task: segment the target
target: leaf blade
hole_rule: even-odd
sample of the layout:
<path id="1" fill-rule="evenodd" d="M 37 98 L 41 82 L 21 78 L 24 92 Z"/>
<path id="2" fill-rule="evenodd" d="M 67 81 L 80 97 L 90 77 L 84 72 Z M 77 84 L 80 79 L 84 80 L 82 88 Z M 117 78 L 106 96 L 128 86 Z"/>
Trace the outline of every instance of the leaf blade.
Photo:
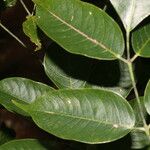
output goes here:
<path id="1" fill-rule="evenodd" d="M 23 112 L 12 103 L 12 100 L 17 100 L 25 103 L 29 103 L 33 102 L 36 98 L 41 96 L 47 92 L 53 90 L 53 89 L 48 86 L 44 84 L 27 79 L 18 77 L 10 78 L 4 79 L 0 81 L 0 103 L 9 110 L 12 111 L 14 111 L 21 114 L 26 115 L 28 115 L 24 112 Z"/>
<path id="2" fill-rule="evenodd" d="M 143 1 L 139 0 L 125 0 L 127 1 L 121 0 L 110 0 L 112 4 L 116 10 L 118 14 L 123 22 L 125 29 L 129 31 L 133 30 L 141 21 L 150 15 L 150 9 L 149 11 L 150 5 L 150 1 L 144 0 Z"/>
<path id="3" fill-rule="evenodd" d="M 75 55 L 65 52 L 62 48 L 55 44 L 52 44 L 49 51 L 48 49 L 47 52 L 44 58 L 43 64 L 44 68 L 46 74 L 53 83 L 60 89 L 68 88 L 71 89 L 85 88 L 102 89 L 106 89 L 111 91 L 116 92 L 124 97 L 128 97 L 127 96 L 131 90 L 132 89 L 128 71 L 128 69 L 124 63 L 120 62 L 119 61 L 120 75 L 120 79 L 117 85 L 111 86 L 109 87 L 105 85 L 103 86 L 97 85 L 89 81 L 92 77 L 94 80 L 95 76 L 91 76 L 92 73 L 100 78 L 101 75 L 98 74 L 94 72 L 94 74 L 93 71 L 98 69 L 100 72 L 104 72 L 104 75 L 107 81 L 107 78 L 105 74 L 109 74 L 108 73 L 112 74 L 109 68 L 109 72 L 105 72 L 103 70 L 99 70 L 108 66 L 114 69 L 115 65 L 110 66 L 110 62 L 107 66 L 103 65 L 97 68 L 96 69 L 95 64 L 92 59 L 91 59 L 77 55 Z M 105 79 L 100 79 L 102 80 L 97 81 L 97 83 L 99 83 Z M 113 71 L 116 72 L 116 71 L 117 70 Z"/>
<path id="4" fill-rule="evenodd" d="M 65 139 L 69 139 L 78 141 L 86 143 L 104 143 L 112 141 L 122 137 L 128 133 L 129 133 L 133 126 L 135 121 L 134 119 L 134 115 L 130 106 L 123 98 L 116 94 L 109 91 L 100 90 L 94 89 L 81 89 L 79 90 L 60 90 L 52 93 L 38 100 L 34 103 L 30 105 L 25 106 L 18 104 L 16 105 L 28 110 L 29 111 L 33 119 L 38 126 L 43 129 L 55 135 Z M 126 114 L 126 118 L 123 119 L 124 114 Z M 106 95 L 109 97 L 107 99 Z M 47 123 L 44 121 L 48 121 Z"/>
<path id="5" fill-rule="evenodd" d="M 38 5 L 36 14 L 37 18 L 37 23 L 40 28 L 51 38 L 61 45 L 63 48 L 72 53 L 79 54 L 89 57 L 100 59 L 107 59 L 105 60 L 115 59 L 122 55 L 124 48 L 124 42 L 123 37 L 121 31 L 116 23 L 103 11 L 92 5 L 76 0 L 43 0 L 45 1 L 33 0 Z M 111 31 L 111 37 L 109 32 Z M 44 21 L 46 18 L 47 22 Z M 107 24 L 107 29 L 106 27 Z"/>
<path id="6" fill-rule="evenodd" d="M 69 89 L 78 88 L 84 88 L 86 84 L 91 72 L 92 62 L 90 59 L 77 55 L 73 55 L 67 52 L 66 52 L 60 47 L 56 45 L 51 45 L 51 50 L 48 51 L 45 56 L 44 59 L 43 63 L 45 72 L 46 74 L 53 82 L 58 88 L 71 88 Z"/>
<path id="7" fill-rule="evenodd" d="M 148 24 L 144 26 L 137 30 L 133 32 L 132 41 L 133 48 L 136 54 L 142 57 L 150 57 L 150 24 Z"/>

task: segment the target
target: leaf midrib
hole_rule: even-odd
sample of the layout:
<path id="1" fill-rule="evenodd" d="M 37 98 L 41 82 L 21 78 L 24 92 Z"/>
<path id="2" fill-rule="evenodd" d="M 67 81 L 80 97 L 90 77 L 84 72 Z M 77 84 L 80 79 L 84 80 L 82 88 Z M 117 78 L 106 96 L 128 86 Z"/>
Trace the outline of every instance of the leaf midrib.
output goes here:
<path id="1" fill-rule="evenodd" d="M 78 29 L 64 20 L 60 18 L 57 14 L 54 14 L 56 13 L 51 11 L 47 8 L 46 8 L 41 4 L 39 4 L 40 6 L 48 12 L 51 14 L 49 15 L 51 15 L 55 18 L 59 20 L 59 21 L 67 26 L 78 33 L 79 34 L 84 37 L 91 42 L 96 45 L 97 45 L 102 48 L 106 51 L 110 53 L 116 57 L 117 58 L 118 58 L 118 54 L 117 54 L 114 52 L 113 52 L 111 48 L 106 47 L 106 46 L 95 39 L 94 39 L 87 35 L 83 32 Z"/>
<path id="2" fill-rule="evenodd" d="M 134 15 L 136 3 L 136 0 L 132 0 L 131 5 L 131 11 L 128 17 L 129 17 L 129 24 L 127 28 L 127 30 L 129 33 L 132 28 L 132 22 Z"/>
<path id="3" fill-rule="evenodd" d="M 55 112 L 45 111 L 35 110 L 37 111 L 31 110 L 32 114 L 31 112 L 31 117 L 33 112 L 33 116 L 36 112 L 43 113 L 44 113 L 48 114 L 61 116 L 68 117 L 76 119 L 84 120 L 94 122 L 103 124 L 108 125 L 110 125 L 114 127 L 112 128 L 116 128 L 112 125 L 118 125 L 117 129 L 118 128 L 132 129 L 134 127 L 130 125 L 130 127 L 128 126 L 124 126 L 120 124 L 116 123 L 111 123 L 102 121 L 100 122 L 99 120 L 95 120 L 88 118 L 84 118 L 80 116 L 71 115 L 60 112 L 62 113 L 59 113 Z"/>

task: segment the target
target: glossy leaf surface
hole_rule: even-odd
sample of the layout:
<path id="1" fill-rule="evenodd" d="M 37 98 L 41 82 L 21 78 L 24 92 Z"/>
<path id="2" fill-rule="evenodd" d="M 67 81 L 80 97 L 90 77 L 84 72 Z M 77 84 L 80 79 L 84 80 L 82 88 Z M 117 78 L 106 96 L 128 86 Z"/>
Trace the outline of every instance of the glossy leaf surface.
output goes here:
<path id="1" fill-rule="evenodd" d="M 74 140 L 86 143 L 101 143 L 110 142 L 118 139 L 124 136 L 130 132 L 134 125 L 135 119 L 134 114 L 132 109 L 126 100 L 118 95 L 112 92 L 103 90 L 93 89 L 82 89 L 78 90 L 59 90 L 51 93 L 47 93 L 45 96 L 40 98 L 33 103 L 29 105 L 25 105 L 14 102 L 17 106 L 29 112 L 35 122 L 38 126 L 46 131 L 55 135 L 62 138 L 67 139 Z"/>
<path id="2" fill-rule="evenodd" d="M 124 26 L 126 29 L 126 30 L 130 31 L 136 27 L 141 21 L 150 15 L 150 1 L 148 0 L 110 0 L 112 4 L 116 10 L 118 14 L 123 22 Z"/>
<path id="3" fill-rule="evenodd" d="M 18 113 L 25 114 L 10 101 L 12 100 L 16 100 L 27 103 L 31 103 L 32 102 L 37 98 L 41 96 L 47 92 L 53 90 L 53 89 L 48 86 L 44 84 L 27 79 L 23 78 L 15 77 L 17 78 L 11 78 L 5 79 L 0 81 L 0 103 L 9 110 L 12 111 L 14 111 Z"/>
<path id="4" fill-rule="evenodd" d="M 150 57 L 150 24 L 148 24 L 144 26 L 137 30 L 133 32 L 132 41 L 133 48 L 136 54 L 143 57 Z"/>
<path id="5" fill-rule="evenodd" d="M 68 51 L 72 53 L 79 54 L 89 57 L 100 59 L 107 59 L 105 60 L 115 59 L 119 57 L 123 54 L 124 48 L 124 42 L 122 33 L 118 26 L 116 22 L 109 17 L 104 11 L 90 4 L 76 0 L 33 0 L 37 6 L 36 15 L 38 19 L 36 21 L 38 25 L 44 32 L 47 35 Z"/>

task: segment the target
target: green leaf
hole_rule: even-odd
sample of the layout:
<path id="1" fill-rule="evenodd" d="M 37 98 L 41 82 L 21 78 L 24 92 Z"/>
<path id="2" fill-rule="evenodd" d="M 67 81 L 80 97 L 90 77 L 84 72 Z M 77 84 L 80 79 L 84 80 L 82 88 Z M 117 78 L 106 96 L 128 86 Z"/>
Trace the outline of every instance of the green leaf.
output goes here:
<path id="1" fill-rule="evenodd" d="M 120 95 L 124 97 L 125 99 L 127 97 L 132 89 L 133 88 L 127 89 L 120 87 L 115 86 L 113 87 L 114 86 L 110 87 L 104 87 L 90 84 L 87 83 L 86 86 L 86 88 L 99 89 L 111 91 Z"/>
<path id="2" fill-rule="evenodd" d="M 52 80 L 55 85 L 59 88 L 68 88 L 72 89 L 75 88 L 85 88 L 104 89 L 108 89 L 108 90 L 116 92 L 124 97 L 127 97 L 130 92 L 132 88 L 130 77 L 127 66 L 123 62 L 119 62 L 119 66 L 117 62 L 99 62 L 100 65 L 96 66 L 97 63 L 91 59 L 78 55 L 74 55 L 67 52 L 62 49 L 62 48 L 55 44 L 51 44 L 50 48 L 48 49 L 43 62 L 44 68 L 46 73 L 50 80 Z M 109 86 L 111 85 L 98 85 L 98 83 L 103 83 L 105 79 L 105 81 L 109 81 L 110 84 L 110 78 L 114 83 L 115 77 L 118 81 L 118 78 L 120 78 L 119 82 L 116 84 Z M 117 76 L 113 77 L 109 75 L 116 73 L 117 75 L 116 70 L 120 69 L 121 70 L 117 72 L 119 73 L 120 71 L 120 77 L 116 75 Z M 89 80 L 97 78 L 94 76 L 97 76 L 99 80 L 95 82 L 95 80 L 89 81 Z M 106 71 L 107 66 L 111 67 Z M 90 75 L 93 74 L 93 76 Z M 114 69 L 109 69 L 112 68 Z M 96 71 L 98 70 L 99 72 Z"/>
<path id="3" fill-rule="evenodd" d="M 133 32 L 132 41 L 133 48 L 136 54 L 143 57 L 150 57 L 150 24 L 148 24 L 144 26 Z"/>
<path id="4" fill-rule="evenodd" d="M 37 46 L 35 50 L 40 50 L 41 48 L 41 44 L 37 34 L 36 18 L 35 16 L 27 16 L 27 20 L 23 23 L 23 30 L 24 32 L 36 46 Z"/>
<path id="5" fill-rule="evenodd" d="M 133 99 L 129 101 L 129 102 L 132 107 L 133 108 L 136 119 L 136 125 L 135 123 L 136 127 L 139 127 L 143 125 L 143 120 L 142 122 L 141 116 L 139 112 L 139 107 L 136 99 Z M 144 97 L 140 97 L 141 104 L 142 112 L 146 118 L 147 113 L 146 112 L 146 110 L 144 104 Z"/>
<path id="6" fill-rule="evenodd" d="M 119 82 L 118 83 L 118 87 L 114 88 L 114 91 L 120 94 L 124 97 L 126 98 L 129 94 L 133 88 L 132 83 L 130 76 L 130 74 L 127 64 L 123 63 L 125 62 L 119 61 L 120 76 Z"/>
<path id="7" fill-rule="evenodd" d="M 28 115 L 27 114 L 15 106 L 12 102 L 12 100 L 17 100 L 26 103 L 31 103 L 37 98 L 41 96 L 47 92 L 53 90 L 52 88 L 44 84 L 27 79 L 23 78 L 15 77 L 17 78 L 8 78 L 0 81 L 0 104 L 1 104 L 9 110 L 12 111 L 14 111 L 21 114 L 26 115 Z"/>
<path id="8" fill-rule="evenodd" d="M 48 49 L 43 62 L 44 68 L 47 75 L 53 82 L 58 88 L 67 88 L 71 89 L 76 88 L 85 88 L 104 89 L 108 89 L 108 90 L 116 92 L 120 94 L 124 97 L 127 97 L 132 88 L 129 73 L 127 69 L 126 64 L 120 62 L 120 80 L 118 84 L 118 85 L 110 87 L 106 86 L 95 85 L 94 83 L 89 83 L 89 81 L 90 77 L 94 70 L 98 70 L 101 72 L 98 75 L 99 78 L 104 74 L 105 81 L 106 79 L 107 81 L 106 74 L 112 74 L 112 73 L 109 68 L 109 72 L 104 72 L 104 70 L 102 70 L 102 66 L 106 71 L 106 67 L 108 66 L 114 69 L 114 66 L 116 67 L 116 62 L 115 65 L 111 65 L 113 63 L 112 62 L 106 65 L 101 63 L 102 65 L 97 68 L 95 68 L 95 64 L 93 60 L 86 57 L 83 57 L 79 55 L 75 55 L 65 52 L 62 48 L 55 44 L 51 44 L 50 49 Z M 95 79 L 95 75 L 91 78 Z M 101 82 L 102 78 L 98 83 Z M 97 74 L 98 73 L 94 73 L 94 75 Z M 111 75 L 112 81 L 113 79 Z"/>
<path id="9" fill-rule="evenodd" d="M 52 147 L 48 147 L 47 146 L 44 141 L 44 144 L 43 142 L 36 139 L 21 139 L 19 140 L 14 140 L 4 144 L 1 146 L 0 145 L 0 150 L 48 150 L 50 148 L 50 149 L 54 147 L 50 146 Z"/>
<path id="10" fill-rule="evenodd" d="M 45 34 L 51 38 L 68 51 L 72 53 L 79 54 L 89 57 L 100 59 L 104 59 L 108 60 L 115 59 L 119 57 L 123 54 L 124 48 L 124 41 L 122 33 L 119 27 L 115 21 L 111 18 L 102 10 L 98 8 L 93 5 L 77 0 L 33 0 L 37 6 L 36 15 L 38 19 L 36 21 L 39 28 L 43 30 Z"/>
<path id="11" fill-rule="evenodd" d="M 149 115 L 150 113 L 150 80 L 149 80 L 146 87 L 144 97 L 144 101 L 145 107 Z"/>
<path id="12" fill-rule="evenodd" d="M 124 26 L 127 31 L 131 31 L 133 29 L 144 19 L 150 15 L 150 1 L 148 0 L 110 0 L 112 4 L 116 10 L 118 14 L 123 22 Z"/>
<path id="13" fill-rule="evenodd" d="M 16 4 L 17 0 L 3 0 L 6 7 L 12 7 Z"/>
<path id="14" fill-rule="evenodd" d="M 63 50 L 62 48 L 57 46 L 58 45 L 51 45 L 51 50 L 49 50 L 45 56 L 43 64 L 44 66 L 45 71 L 47 75 L 53 82 L 58 88 L 71 88 L 69 89 L 76 88 L 81 88 L 85 87 L 87 81 L 90 75 L 92 68 L 92 60 L 91 62 L 88 58 L 77 55 L 73 55 L 64 51 Z"/>
<path id="15" fill-rule="evenodd" d="M 77 90 L 60 90 L 49 93 L 35 101 L 35 102 L 29 105 L 25 105 L 14 102 L 17 106 L 29 112 L 35 122 L 38 126 L 46 131 L 64 139 L 74 140 L 86 143 L 104 143 L 113 141 L 118 139 L 124 136 L 130 132 L 134 126 L 135 120 L 134 112 L 126 100 L 120 96 L 112 92 L 103 90 L 95 89 L 79 89 Z"/>
<path id="16" fill-rule="evenodd" d="M 149 138 L 144 131 L 140 130 L 133 130 L 131 133 L 132 144 L 132 148 L 135 149 L 141 149 L 149 145 L 150 145 L 150 141 Z M 141 118 L 141 116 L 139 112 L 139 108 L 137 102 L 137 101 L 138 100 L 134 99 L 130 101 L 129 100 L 131 107 L 132 105 L 132 109 L 133 108 L 136 119 L 135 127 L 140 127 L 140 128 L 142 127 L 143 129 L 143 122 Z M 144 114 L 145 118 L 147 117 L 146 108 L 145 110 L 144 103 L 144 97 L 140 97 L 141 104 L 142 108 L 142 113 Z"/>

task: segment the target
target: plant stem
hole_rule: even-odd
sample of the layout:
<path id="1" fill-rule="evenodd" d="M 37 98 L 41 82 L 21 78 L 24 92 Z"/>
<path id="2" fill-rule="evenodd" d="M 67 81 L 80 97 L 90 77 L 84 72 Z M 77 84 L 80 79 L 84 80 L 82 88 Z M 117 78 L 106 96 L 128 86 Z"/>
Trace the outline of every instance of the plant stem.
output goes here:
<path id="1" fill-rule="evenodd" d="M 22 0 L 20 0 L 20 2 L 29 16 L 31 16 L 32 15 L 28 9 L 25 4 Z"/>
<path id="2" fill-rule="evenodd" d="M 0 27 L 1 27 L 7 32 L 14 38 L 24 47 L 26 47 L 26 45 L 16 36 L 8 29 L 0 22 Z"/>
<path id="3" fill-rule="evenodd" d="M 138 91 L 136 85 L 134 74 L 133 65 L 132 67 L 132 62 L 129 62 L 128 65 L 130 75 L 133 87 L 135 95 L 139 109 L 139 112 L 144 126 L 146 134 L 149 135 L 149 128 L 147 124 L 144 116 L 142 107 L 139 96 Z"/>
<path id="4" fill-rule="evenodd" d="M 143 123 L 145 131 L 145 132 L 149 137 L 149 126 L 147 124 L 144 116 L 142 107 L 138 92 L 136 85 L 136 83 L 134 73 L 133 64 L 132 64 L 134 60 L 139 56 L 135 54 L 131 59 L 130 56 L 130 30 L 127 29 L 126 34 L 126 41 L 127 57 L 127 63 L 129 70 L 131 80 L 135 95 L 139 109 L 139 114 L 140 112 L 141 119 Z"/>

